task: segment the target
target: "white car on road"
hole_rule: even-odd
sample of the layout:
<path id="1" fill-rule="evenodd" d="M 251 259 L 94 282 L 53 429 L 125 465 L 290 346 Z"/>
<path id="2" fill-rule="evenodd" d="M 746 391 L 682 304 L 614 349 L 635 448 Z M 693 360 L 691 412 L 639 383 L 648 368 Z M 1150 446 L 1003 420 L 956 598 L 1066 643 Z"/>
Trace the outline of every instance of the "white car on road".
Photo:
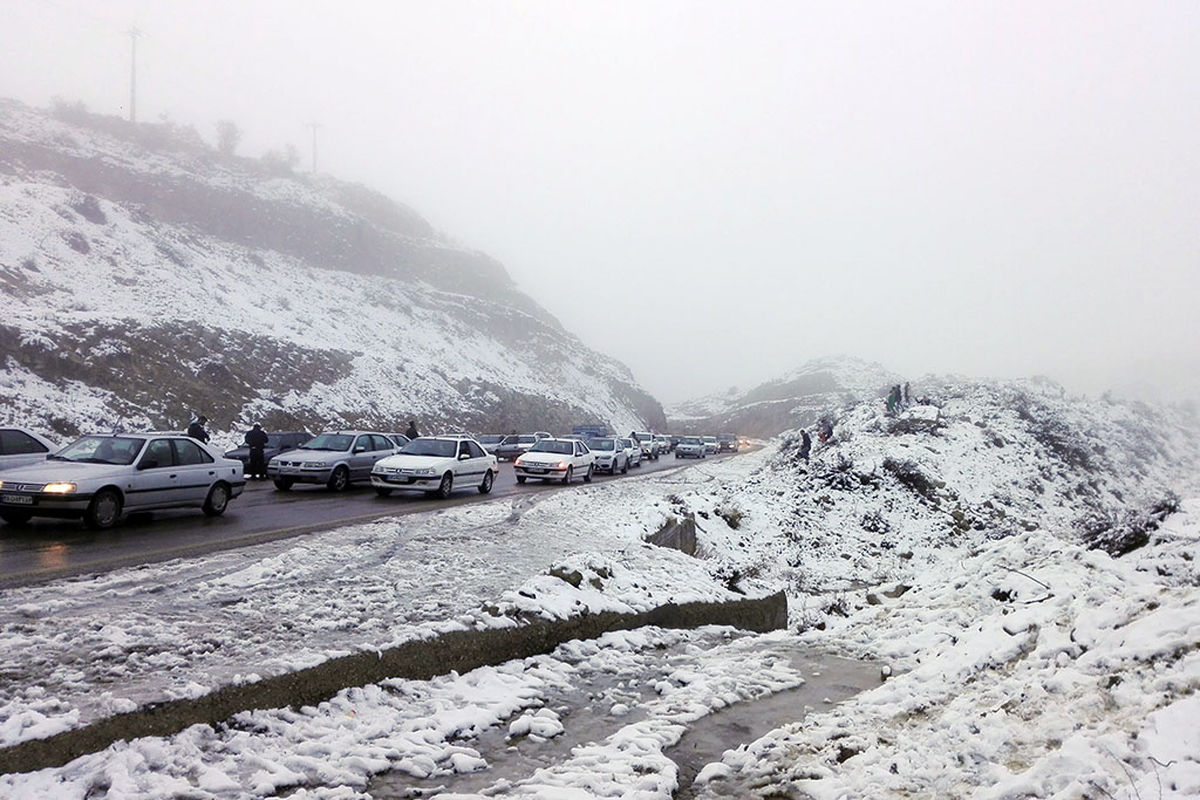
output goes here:
<path id="1" fill-rule="evenodd" d="M 629 467 L 640 467 L 642 462 L 642 450 L 638 442 L 630 438 L 626 437 L 618 439 L 618 443 L 624 450 L 627 457 L 627 463 Z"/>
<path id="2" fill-rule="evenodd" d="M 245 486 L 242 462 L 224 458 L 218 450 L 181 434 L 142 433 L 85 436 L 36 465 L 20 467 L 0 473 L 0 519 L 11 524 L 24 524 L 34 517 L 82 518 L 89 528 L 108 529 L 130 512 L 179 507 L 200 507 L 208 517 L 223 514 L 229 501 L 241 494 Z"/>
<path id="3" fill-rule="evenodd" d="M 636 431 L 631 433 L 630 438 L 641 446 L 642 456 L 651 460 L 657 460 L 660 454 L 660 445 L 653 432 L 643 431 Z"/>
<path id="4" fill-rule="evenodd" d="M 719 453 L 719 442 L 716 436 L 702 436 L 701 438 L 704 444 L 707 454 L 715 454 Z"/>
<path id="5" fill-rule="evenodd" d="M 475 487 L 482 495 L 490 493 L 499 468 L 497 456 L 488 453 L 476 439 L 463 435 L 420 437 L 409 442 L 399 453 L 376 462 L 370 476 L 372 485 L 380 496 L 387 496 L 398 490 L 421 491 L 444 498 L 448 497 L 454 489 Z"/>
<path id="6" fill-rule="evenodd" d="M 675 449 L 675 456 L 677 459 L 686 457 L 705 458 L 707 454 L 708 450 L 702 438 L 697 436 L 685 436 L 680 439 Z"/>
<path id="7" fill-rule="evenodd" d="M 595 456 L 595 469 L 606 471 L 614 475 L 618 472 L 627 473 L 629 466 L 629 457 L 625 447 L 620 444 L 620 440 L 612 437 L 595 437 L 587 439 L 586 444 Z"/>
<path id="8" fill-rule="evenodd" d="M 584 442 L 576 440 L 546 438 L 538 441 L 530 450 L 518 457 L 514 463 L 514 471 L 518 483 L 525 483 L 529 477 L 545 480 L 558 480 L 567 485 L 574 477 L 581 477 L 586 482 L 591 482 L 595 463 L 595 456 Z"/>

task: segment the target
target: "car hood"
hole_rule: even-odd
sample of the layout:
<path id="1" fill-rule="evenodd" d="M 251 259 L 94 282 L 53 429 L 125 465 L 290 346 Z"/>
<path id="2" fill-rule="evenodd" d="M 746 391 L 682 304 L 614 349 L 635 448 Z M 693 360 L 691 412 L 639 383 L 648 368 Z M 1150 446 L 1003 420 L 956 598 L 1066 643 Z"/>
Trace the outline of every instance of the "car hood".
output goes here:
<path id="1" fill-rule="evenodd" d="M 133 473 L 132 466 L 58 461 L 47 461 L 42 463 L 9 469 L 0 474 L 0 478 L 6 487 L 16 483 L 42 484 L 57 481 L 77 481 L 127 476 Z"/>
<path id="2" fill-rule="evenodd" d="M 574 457 L 570 455 L 541 452 L 527 452 L 522 455 L 520 460 L 524 464 L 536 464 L 540 465 L 549 464 L 555 464 L 561 461 L 568 461 Z"/>
<path id="3" fill-rule="evenodd" d="M 273 457 L 281 460 L 332 463 L 347 457 L 351 454 L 347 451 L 334 451 L 303 449 L 293 449 L 279 454 Z"/>
<path id="4" fill-rule="evenodd" d="M 383 458 L 376 462 L 376 467 L 408 469 L 438 469 L 451 466 L 456 462 L 456 458 L 440 456 L 426 456 L 406 454 L 398 454 Z"/>

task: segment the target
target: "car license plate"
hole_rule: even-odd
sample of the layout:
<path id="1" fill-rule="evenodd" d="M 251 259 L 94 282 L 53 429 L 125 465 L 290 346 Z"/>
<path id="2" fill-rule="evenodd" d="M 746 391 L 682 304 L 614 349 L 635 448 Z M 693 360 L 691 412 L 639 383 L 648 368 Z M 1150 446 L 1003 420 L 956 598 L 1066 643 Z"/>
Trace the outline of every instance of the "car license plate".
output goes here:
<path id="1" fill-rule="evenodd" d="M 526 468 L 526 472 L 537 474 L 543 474 L 548 470 L 540 468 Z"/>
<path id="2" fill-rule="evenodd" d="M 0 499 L 4 503 L 24 505 L 32 505 L 34 500 L 33 496 L 23 495 L 4 494 Z"/>

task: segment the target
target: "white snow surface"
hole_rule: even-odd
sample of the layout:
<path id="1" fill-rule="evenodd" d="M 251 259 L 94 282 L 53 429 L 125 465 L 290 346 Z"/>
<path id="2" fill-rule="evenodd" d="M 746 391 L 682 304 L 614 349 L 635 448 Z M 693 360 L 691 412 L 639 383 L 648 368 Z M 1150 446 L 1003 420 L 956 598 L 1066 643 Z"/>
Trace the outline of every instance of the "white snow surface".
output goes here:
<path id="1" fill-rule="evenodd" d="M 928 797 L 1047 798 L 1200 796 L 1200 706 L 1200 499 L 1187 500 L 1147 532 L 1147 544 L 1118 557 L 1085 546 L 1078 523 L 1115 509 L 1146 509 L 1170 489 L 1198 498 L 1196 440 L 1185 414 L 1070 397 L 1040 385 L 955 384 L 893 420 L 876 403 L 858 406 L 836 422 L 834 442 L 802 461 L 788 436 L 757 452 L 661 474 L 373 523 L 215 556 L 4 592 L 0 615 L 0 734 L 5 744 L 43 735 L 161 696 L 176 696 L 456 628 L 517 624 L 518 612 L 553 617 L 598 610 L 639 610 L 670 601 L 713 600 L 786 588 L 791 609 L 789 630 L 762 635 L 648 629 L 566 644 L 551 654 L 437 678 L 350 688 L 315 708 L 250 710 L 220 729 L 197 725 L 175 736 L 119 743 L 60 768 L 0 777 L 0 797 L 369 798 L 371 776 L 388 771 L 431 777 L 492 769 L 476 738 L 492 729 L 516 739 L 569 737 L 576 719 L 546 708 L 553 687 L 574 685 L 586 671 L 606 671 L 655 690 L 604 698 L 615 732 L 574 748 L 553 765 L 454 797 L 670 799 L 679 780 L 669 749 L 691 722 L 724 708 L 799 685 L 803 678 L 776 656 L 781 645 L 877 661 L 890 678 L 844 703 L 818 708 L 754 741 L 736 743 L 697 777 L 698 797 Z M 700 559 L 648 546 L 640 540 L 669 518 L 691 514 L 697 522 Z M 666 676 L 649 668 L 648 655 L 665 647 L 673 653 Z M 585 575 L 579 589 L 548 573 L 553 565 Z"/>

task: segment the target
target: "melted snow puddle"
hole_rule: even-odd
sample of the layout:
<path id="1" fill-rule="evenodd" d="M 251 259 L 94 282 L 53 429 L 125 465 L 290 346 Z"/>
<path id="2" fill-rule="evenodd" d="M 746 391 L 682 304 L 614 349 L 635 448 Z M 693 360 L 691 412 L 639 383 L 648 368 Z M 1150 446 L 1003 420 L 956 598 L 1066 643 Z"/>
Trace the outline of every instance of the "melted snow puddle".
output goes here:
<path id="1" fill-rule="evenodd" d="M 421 779 L 400 771 L 374 776 L 367 790 L 376 800 L 411 800 L 415 798 L 433 798 L 443 794 L 475 794 L 504 797 L 506 787 L 569 758 L 576 747 L 605 740 L 626 726 L 646 718 L 645 703 L 655 699 L 654 683 L 673 668 L 669 665 L 679 654 L 679 648 L 669 647 L 652 654 L 645 670 L 635 675 L 599 671 L 589 672 L 577 688 L 547 696 L 544 707 L 553 710 L 562 724 L 563 734 L 544 740 L 534 737 L 509 738 L 507 725 L 495 726 L 461 743 L 477 751 L 489 763 L 486 770 Z M 724 751 L 752 741 L 780 726 L 803 719 L 808 710 L 825 708 L 879 684 L 879 665 L 797 650 L 791 642 L 768 642 L 763 649 L 775 652 L 805 678 L 802 686 L 733 705 L 693 722 L 678 744 L 664 752 L 679 766 L 679 787 L 674 798 L 694 797 L 693 779 L 710 762 L 719 761 Z M 729 643 L 728 636 L 713 635 L 712 646 Z"/>

